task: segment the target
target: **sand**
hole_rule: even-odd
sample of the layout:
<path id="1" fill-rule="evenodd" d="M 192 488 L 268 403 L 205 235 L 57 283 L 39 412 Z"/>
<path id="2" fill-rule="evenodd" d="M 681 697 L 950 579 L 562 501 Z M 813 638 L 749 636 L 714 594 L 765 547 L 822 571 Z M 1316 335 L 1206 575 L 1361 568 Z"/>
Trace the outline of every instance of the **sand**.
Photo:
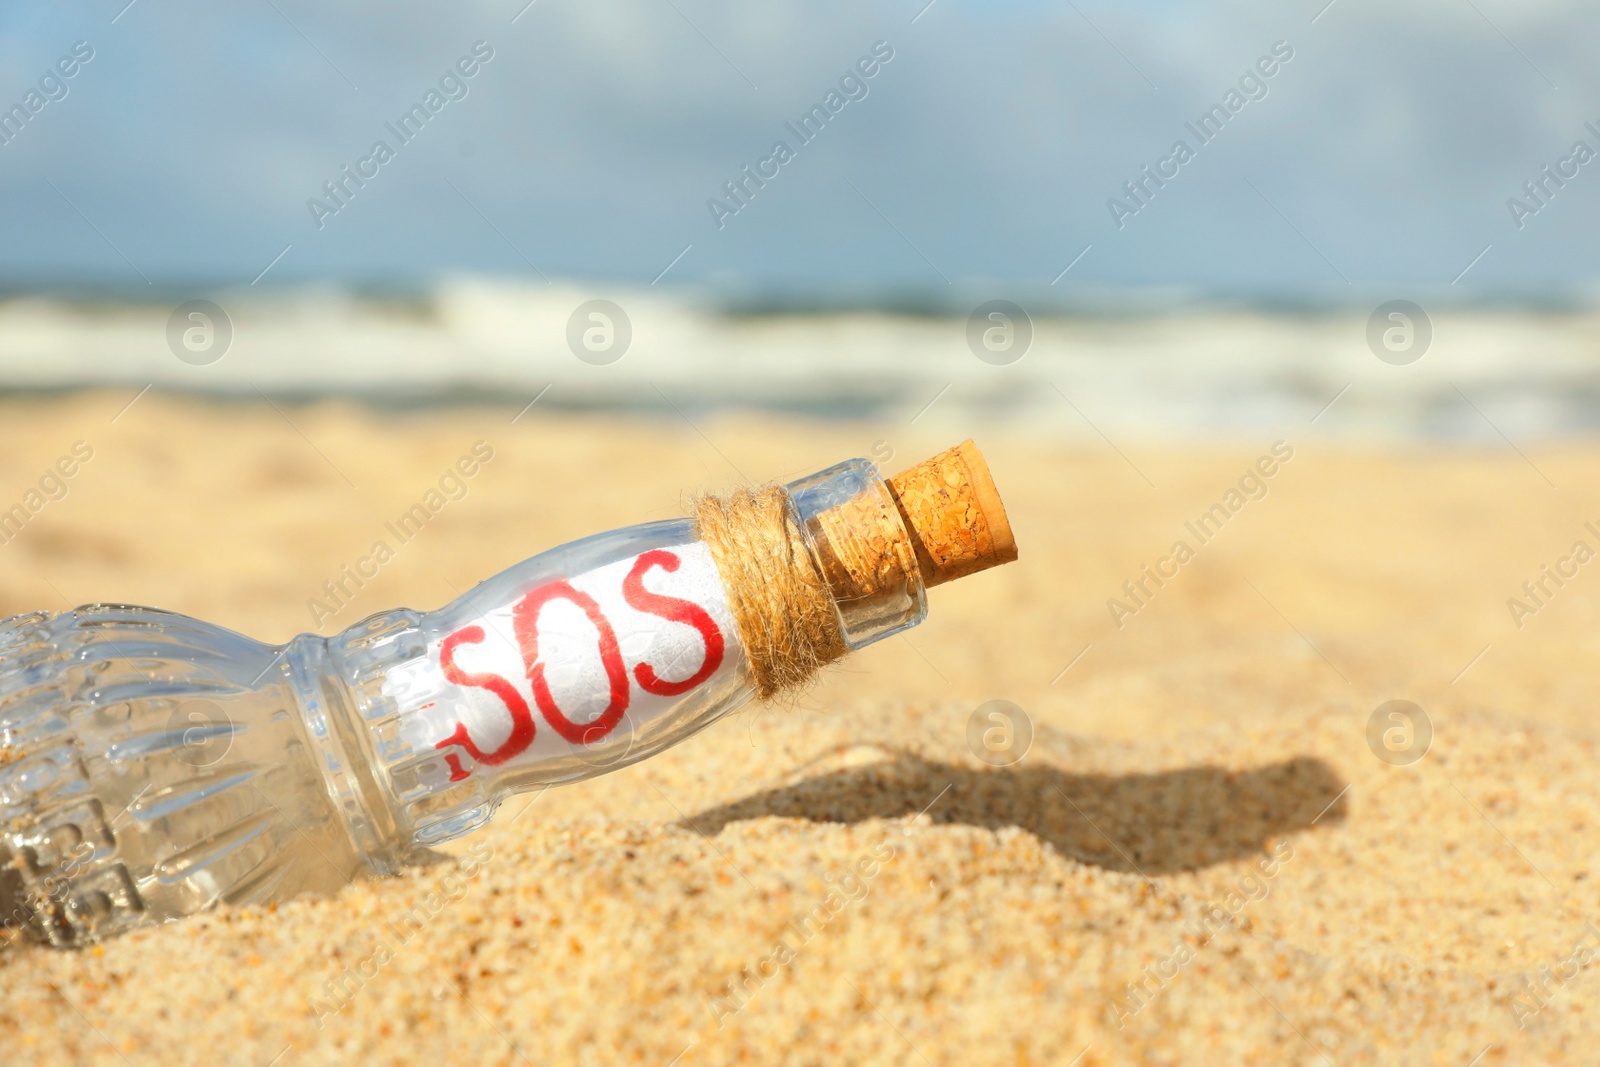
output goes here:
<path id="1" fill-rule="evenodd" d="M 345 406 L 221 406 L 148 394 L 119 415 L 131 391 L 0 402 L 0 510 L 81 439 L 95 455 L 0 553 L 0 613 L 114 599 L 176 608 L 276 641 L 313 626 L 308 600 L 479 438 L 493 443 L 496 459 L 322 631 L 397 604 L 429 609 L 518 558 L 591 531 L 679 513 L 687 491 L 808 470 L 891 441 L 897 469 L 973 433 L 1007 498 L 1022 560 L 934 591 L 928 623 L 837 668 L 793 707 L 744 711 L 658 758 L 594 781 L 508 802 L 492 825 L 405 876 L 267 910 L 226 911 L 68 954 L 14 944 L 0 952 L 0 1060 L 8 1064 L 638 1063 L 1093 1064 L 1127 1063 L 1466 1064 L 1591 1063 L 1600 1023 L 1593 837 L 1600 815 L 1592 726 L 1600 568 L 1585 566 L 1517 625 L 1505 602 L 1589 533 L 1600 448 L 1362 452 L 1284 433 L 1295 452 L 1206 544 L 1184 530 L 1272 448 L 1270 438 L 1184 449 L 1041 441 L 971 426 L 629 418 L 490 408 L 381 414 Z M 988 767 L 967 746 L 972 710 L 997 697 L 1016 702 L 1033 723 L 1033 747 L 1012 767 Z M 1380 761 L 1366 741 L 1372 709 L 1400 697 L 1424 708 L 1435 730 L 1431 750 L 1409 766 Z M 1149 564 L 1178 574 L 1116 622 L 1106 603 Z M 1182 537 L 1195 554 L 1162 564 Z"/>

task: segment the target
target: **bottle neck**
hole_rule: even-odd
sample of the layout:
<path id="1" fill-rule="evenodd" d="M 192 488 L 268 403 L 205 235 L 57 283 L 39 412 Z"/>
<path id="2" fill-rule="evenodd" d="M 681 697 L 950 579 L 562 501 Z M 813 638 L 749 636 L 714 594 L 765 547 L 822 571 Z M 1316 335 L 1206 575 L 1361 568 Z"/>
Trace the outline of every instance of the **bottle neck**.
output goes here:
<path id="1" fill-rule="evenodd" d="M 795 519 L 814 564 L 831 593 L 841 635 L 852 651 L 917 625 L 927 616 L 926 597 L 909 533 L 895 499 L 872 463 L 855 458 L 787 484 Z"/>

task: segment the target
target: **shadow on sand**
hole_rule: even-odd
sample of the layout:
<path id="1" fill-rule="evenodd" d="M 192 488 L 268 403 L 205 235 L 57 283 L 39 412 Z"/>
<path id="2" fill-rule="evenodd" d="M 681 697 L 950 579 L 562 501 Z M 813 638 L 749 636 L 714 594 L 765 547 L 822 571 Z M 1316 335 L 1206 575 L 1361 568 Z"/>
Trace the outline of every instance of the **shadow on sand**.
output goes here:
<path id="1" fill-rule="evenodd" d="M 1261 854 L 1266 840 L 1342 820 L 1346 814 L 1345 785 L 1321 759 L 1302 757 L 1238 772 L 1206 765 L 1150 774 L 1109 775 L 1073 774 L 1043 765 L 981 770 L 925 760 L 901 751 L 885 762 L 823 774 L 692 815 L 681 825 L 712 835 L 731 822 L 773 816 L 837 823 L 913 816 L 924 808 L 935 824 L 961 824 L 994 830 L 1014 826 L 1034 834 L 1065 856 L 1110 870 L 1149 875 L 1187 871 Z"/>

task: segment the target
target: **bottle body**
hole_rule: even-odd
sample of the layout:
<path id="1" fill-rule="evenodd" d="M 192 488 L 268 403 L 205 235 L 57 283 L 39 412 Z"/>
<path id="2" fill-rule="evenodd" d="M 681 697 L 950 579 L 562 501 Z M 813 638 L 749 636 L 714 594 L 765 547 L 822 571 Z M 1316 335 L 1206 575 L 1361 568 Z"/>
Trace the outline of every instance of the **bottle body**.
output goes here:
<path id="1" fill-rule="evenodd" d="M 504 797 L 593 776 L 638 761 L 681 740 L 743 704 L 754 692 L 742 649 L 716 570 L 686 519 L 631 527 L 581 539 L 518 564 L 435 613 L 386 612 L 331 640 L 331 655 L 347 686 L 386 804 L 395 815 L 395 832 L 406 848 L 424 847 L 458 836 L 487 821 Z"/>
<path id="2" fill-rule="evenodd" d="M 25 926 L 52 945 L 76 945 L 227 902 L 245 903 L 334 890 L 367 866 L 328 798 L 315 740 L 293 692 L 286 646 L 276 648 L 177 614 L 120 605 L 94 605 L 55 615 L 21 615 L 0 625 L 0 817 L 0 924 Z"/>
<path id="3" fill-rule="evenodd" d="M 581 539 L 525 560 L 430 615 L 401 611 L 377 615 L 330 640 L 330 657 L 366 750 L 400 853 L 452 839 L 486 822 L 504 797 L 542 787 L 579 780 L 635 763 L 679 742 L 744 704 L 756 690 L 722 575 L 689 519 L 641 524 Z M 834 603 L 842 640 L 852 651 L 919 623 L 927 614 L 921 579 L 912 572 L 902 582 Z M 893 508 L 886 486 L 870 463 L 855 459 L 793 482 L 785 488 L 798 529 L 850 502 L 876 501 Z"/>
<path id="4" fill-rule="evenodd" d="M 650 757 L 747 702 L 756 691 L 739 628 L 713 556 L 687 519 L 650 523 L 587 537 L 525 560 L 435 612 L 381 612 L 330 638 L 306 634 L 274 647 L 187 617 L 149 609 L 103 605 L 0 622 L 0 923 L 22 923 L 57 945 L 80 944 L 138 926 L 177 919 L 217 903 L 261 904 L 335 889 L 357 875 L 393 873 L 416 851 L 480 827 L 509 795 L 595 775 Z M 920 622 L 927 612 L 919 578 L 836 603 L 843 642 L 853 649 Z M 852 461 L 789 485 L 790 499 L 799 526 L 841 504 L 888 492 L 869 463 Z"/>

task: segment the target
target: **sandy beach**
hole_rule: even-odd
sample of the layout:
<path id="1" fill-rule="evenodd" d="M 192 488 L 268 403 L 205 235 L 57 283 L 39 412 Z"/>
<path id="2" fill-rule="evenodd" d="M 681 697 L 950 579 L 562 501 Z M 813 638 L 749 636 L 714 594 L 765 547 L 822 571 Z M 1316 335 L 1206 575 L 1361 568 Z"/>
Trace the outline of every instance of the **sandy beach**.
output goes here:
<path id="1" fill-rule="evenodd" d="M 1600 549 L 1597 446 L 1359 449 L 1285 431 L 1199 447 L 1054 440 L 978 425 L 806 421 L 755 415 L 634 418 L 491 406 L 380 412 L 355 405 L 200 401 L 131 389 L 0 400 L 0 512 L 20 502 L 29 517 L 0 544 L 0 615 L 112 600 L 172 608 L 275 642 L 311 628 L 329 634 L 396 604 L 430 610 L 519 559 L 587 533 L 682 513 L 690 492 L 789 477 L 862 454 L 895 471 L 971 435 L 983 447 L 1012 517 L 1020 562 L 932 591 L 925 625 L 849 659 L 792 706 L 747 709 L 655 759 L 587 783 L 507 802 L 493 824 L 404 876 L 264 911 L 226 911 L 69 953 L 12 944 L 0 951 L 0 1059 L 19 1064 L 641 1063 L 1076 1064 L 1168 1063 L 1499 1064 L 1591 1062 L 1600 1027 L 1600 920 L 1591 837 L 1600 821 L 1592 700 L 1600 679 L 1600 566 L 1525 592 L 1584 542 Z M 347 603 L 314 607 L 330 581 L 480 440 L 495 458 Z M 967 744 L 973 709 L 994 698 L 1015 701 L 1032 721 L 1033 745 L 1012 767 L 986 766 Z M 1382 759 L 1368 743 L 1374 708 L 1412 700 L 1431 722 L 1432 746 L 1411 763 Z M 28 495 L 68 455 L 76 473 Z M 408 913 L 427 919 L 407 938 L 394 925 Z"/>

